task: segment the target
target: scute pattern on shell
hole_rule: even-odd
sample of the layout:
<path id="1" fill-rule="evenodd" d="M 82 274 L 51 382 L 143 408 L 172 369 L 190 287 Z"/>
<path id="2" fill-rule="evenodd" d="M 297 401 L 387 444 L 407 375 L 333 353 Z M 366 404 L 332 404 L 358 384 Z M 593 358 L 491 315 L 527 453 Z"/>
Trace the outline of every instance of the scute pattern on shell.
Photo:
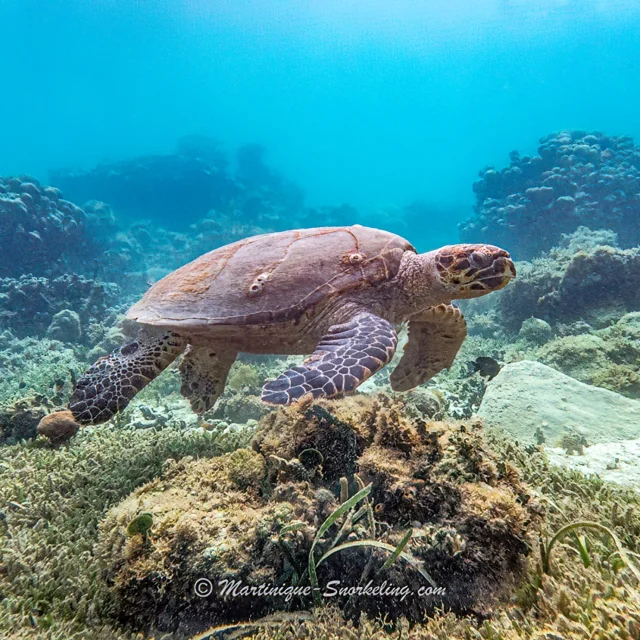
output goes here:
<path id="1" fill-rule="evenodd" d="M 397 274 L 402 256 L 407 251 L 416 251 L 409 242 L 398 236 L 384 231 L 358 226 L 288 231 L 252 237 L 214 250 L 168 275 L 153 286 L 141 300 L 131 308 L 128 315 L 142 323 L 180 328 L 199 327 L 216 324 L 267 324 L 297 319 L 308 309 L 328 297 L 361 287 L 376 284 L 392 278 Z M 353 255 L 359 255 L 354 262 L 348 258 Z"/>

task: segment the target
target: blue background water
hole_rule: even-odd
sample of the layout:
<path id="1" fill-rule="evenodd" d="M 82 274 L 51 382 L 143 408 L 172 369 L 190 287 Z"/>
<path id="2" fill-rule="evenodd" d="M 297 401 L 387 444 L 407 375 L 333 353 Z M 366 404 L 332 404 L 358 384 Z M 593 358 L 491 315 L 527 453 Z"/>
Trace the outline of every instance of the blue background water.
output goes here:
<path id="1" fill-rule="evenodd" d="M 172 151 L 179 136 L 196 132 L 214 135 L 230 148 L 251 141 L 265 144 L 270 163 L 303 187 L 309 204 L 352 204 L 365 209 L 391 204 L 405 205 L 417 198 L 439 204 L 447 213 L 437 224 L 454 235 L 455 222 L 468 214 L 473 200 L 471 184 L 484 164 L 506 164 L 508 151 L 535 152 L 538 136 L 563 128 L 594 129 L 640 137 L 640 3 L 634 0 L 510 1 L 317 0 L 310 2 L 252 0 L 122 1 L 3 0 L 0 6 L 0 57 L 3 61 L 3 87 L 0 105 L 0 174 L 30 173 L 46 181 L 48 170 L 60 167 L 89 168 L 101 160 Z"/>

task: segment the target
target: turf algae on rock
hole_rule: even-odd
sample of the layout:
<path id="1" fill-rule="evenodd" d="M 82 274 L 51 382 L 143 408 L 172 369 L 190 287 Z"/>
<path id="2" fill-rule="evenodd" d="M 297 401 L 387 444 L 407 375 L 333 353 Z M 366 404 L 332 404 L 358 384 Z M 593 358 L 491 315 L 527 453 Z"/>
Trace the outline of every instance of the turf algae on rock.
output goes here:
<path id="1" fill-rule="evenodd" d="M 306 585 L 313 540 L 339 508 L 366 486 L 370 496 L 335 521 L 316 544 L 315 560 L 335 547 L 338 552 L 318 565 L 317 576 L 322 589 L 333 579 L 350 588 L 370 579 L 416 590 L 428 585 L 420 570 L 445 591 L 433 598 L 358 598 L 356 610 L 348 597 L 335 597 L 347 617 L 359 617 L 357 611 L 420 620 L 441 605 L 462 614 L 488 615 L 523 579 L 540 519 L 540 508 L 514 467 L 501 461 L 484 443 L 478 424 L 454 424 L 407 418 L 403 403 L 381 394 L 320 403 L 305 412 L 284 408 L 265 416 L 250 448 L 217 458 L 179 462 L 166 468 L 164 473 L 113 508 L 101 525 L 97 553 L 106 583 L 115 595 L 115 614 L 135 630 L 153 629 L 180 634 L 199 631 L 214 623 L 238 622 L 276 611 L 310 607 L 314 601 L 310 594 L 287 601 L 281 596 L 223 598 L 220 582 L 225 580 L 256 588 L 262 585 Z M 154 524 L 148 543 L 125 534 L 129 524 L 143 512 L 152 514 Z M 409 559 L 382 570 L 390 554 L 372 545 L 380 542 L 395 550 L 411 529 L 412 534 L 405 550 Z M 205 598 L 198 595 L 197 588 L 211 584 Z"/>

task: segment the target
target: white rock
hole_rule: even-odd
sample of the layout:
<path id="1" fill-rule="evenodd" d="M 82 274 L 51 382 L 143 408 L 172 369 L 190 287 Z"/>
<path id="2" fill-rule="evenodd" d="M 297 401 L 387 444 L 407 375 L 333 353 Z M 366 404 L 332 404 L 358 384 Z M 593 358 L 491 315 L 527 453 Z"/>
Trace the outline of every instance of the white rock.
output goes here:
<path id="1" fill-rule="evenodd" d="M 640 401 L 630 399 L 608 390 L 585 384 L 541 363 L 530 361 L 522 361 L 504 366 L 497 376 L 489 383 L 477 415 L 488 425 L 500 427 L 522 443 L 535 443 L 535 431 L 540 428 L 548 446 L 557 446 L 562 435 L 572 430 L 584 435 L 589 444 L 640 439 Z"/>

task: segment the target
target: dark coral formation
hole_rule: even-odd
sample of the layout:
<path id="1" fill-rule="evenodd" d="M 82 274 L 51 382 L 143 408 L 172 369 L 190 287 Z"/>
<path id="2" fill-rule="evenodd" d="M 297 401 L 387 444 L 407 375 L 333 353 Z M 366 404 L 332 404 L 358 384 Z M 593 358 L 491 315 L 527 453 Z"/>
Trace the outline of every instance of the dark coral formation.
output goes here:
<path id="1" fill-rule="evenodd" d="M 518 259 L 528 259 L 558 244 L 563 234 L 571 233 L 582 225 L 595 229 L 606 228 L 619 233 L 624 248 L 640 244 L 640 150 L 629 136 L 618 137 L 580 131 L 563 131 L 541 138 L 537 156 L 529 157 L 512 152 L 510 166 L 499 171 L 490 166 L 480 172 L 480 180 L 473 184 L 477 200 L 475 216 L 462 225 L 460 230 L 462 241 L 487 242 L 507 247 Z"/>
<path id="2" fill-rule="evenodd" d="M 125 217 L 154 219 L 166 228 L 183 230 L 205 217 L 212 210 L 216 212 L 216 218 L 227 227 L 252 224 L 267 229 L 279 229 L 291 226 L 286 222 L 303 210 L 303 195 L 300 189 L 265 164 L 263 147 L 254 144 L 241 147 L 236 154 L 236 171 L 231 173 L 226 155 L 212 139 L 191 136 L 179 142 L 176 153 L 141 157 L 131 160 L 101 164 L 89 171 L 75 172 L 60 170 L 52 173 L 52 181 L 73 199 L 80 202 L 96 199 L 106 201 Z"/>
<path id="3" fill-rule="evenodd" d="M 71 172 L 57 171 L 52 174 L 52 181 L 79 203 L 94 199 L 106 201 L 123 214 L 138 217 L 161 218 L 164 224 L 171 223 L 171 219 L 175 217 L 175 227 L 186 221 L 193 222 L 205 215 L 209 209 L 220 206 L 235 195 L 235 186 L 223 170 L 212 171 L 210 165 L 202 159 L 178 155 L 138 157 L 134 160 L 99 165 L 90 171 L 82 172 Z"/>
<path id="4" fill-rule="evenodd" d="M 530 262 L 517 263 L 518 278 L 500 294 L 499 301 L 501 320 L 508 331 L 517 332 L 526 319 L 533 317 L 552 323 L 571 323 L 580 320 L 596 324 L 604 324 L 627 313 L 640 310 L 640 247 L 623 250 L 617 247 L 615 237 L 595 234 L 583 228 L 564 239 L 561 246 Z"/>
<path id="5" fill-rule="evenodd" d="M 223 598 L 219 580 L 236 581 L 252 586 L 304 584 L 311 544 L 320 525 L 361 486 L 372 484 L 368 512 L 361 520 L 337 519 L 317 546 L 317 556 L 331 548 L 331 543 L 375 538 L 396 548 L 409 528 L 414 532 L 406 550 L 446 593 L 433 598 L 416 596 L 419 586 L 429 586 L 413 565 L 399 561 L 382 571 L 387 555 L 365 546 L 342 550 L 317 569 L 321 587 L 334 579 L 349 587 L 369 578 L 414 590 L 406 599 L 365 597 L 357 599 L 357 610 L 419 620 L 440 605 L 461 613 L 485 614 L 521 579 L 540 512 L 512 465 L 501 461 L 484 445 L 478 425 L 457 425 L 406 418 L 404 406 L 383 395 L 357 397 L 337 402 L 322 402 L 305 413 L 283 408 L 266 416 L 252 446 L 213 460 L 186 461 L 168 466 L 163 476 L 134 492 L 105 519 L 97 551 L 108 583 L 116 595 L 114 610 L 120 619 L 139 630 L 154 628 L 182 637 L 218 622 L 244 620 L 274 611 L 310 606 L 312 598 L 296 597 L 290 602 L 279 596 Z M 151 514 L 153 524 L 147 537 L 127 535 L 127 526 L 142 513 Z M 211 592 L 196 594 L 198 581 L 203 578 L 211 581 Z M 356 615 L 346 596 L 336 598 L 347 615 Z"/>
<path id="6" fill-rule="evenodd" d="M 0 445 L 12 444 L 35 437 L 37 433 L 37 427 L 40 422 L 48 413 L 52 406 L 42 397 L 28 397 L 12 403 L 0 405 Z"/>
<path id="7" fill-rule="evenodd" d="M 28 273 L 39 275 L 48 273 L 54 264 L 65 256 L 81 254 L 86 247 L 86 237 L 84 229 L 85 214 L 82 209 L 63 198 L 59 189 L 52 187 L 42 187 L 34 177 L 16 177 L 0 178 L 0 238 L 2 238 L 2 251 L 0 251 L 0 277 L 10 277 Z"/>
<path id="8" fill-rule="evenodd" d="M 51 278 L 24 275 L 18 278 L 0 278 L 0 330 L 10 330 L 16 337 L 37 336 L 42 337 L 46 335 L 53 339 L 64 341 L 83 342 L 85 333 L 90 322 L 102 321 L 108 314 L 111 307 L 119 307 L 126 303 L 121 290 L 116 284 L 100 282 L 77 275 L 73 274 Z"/>

